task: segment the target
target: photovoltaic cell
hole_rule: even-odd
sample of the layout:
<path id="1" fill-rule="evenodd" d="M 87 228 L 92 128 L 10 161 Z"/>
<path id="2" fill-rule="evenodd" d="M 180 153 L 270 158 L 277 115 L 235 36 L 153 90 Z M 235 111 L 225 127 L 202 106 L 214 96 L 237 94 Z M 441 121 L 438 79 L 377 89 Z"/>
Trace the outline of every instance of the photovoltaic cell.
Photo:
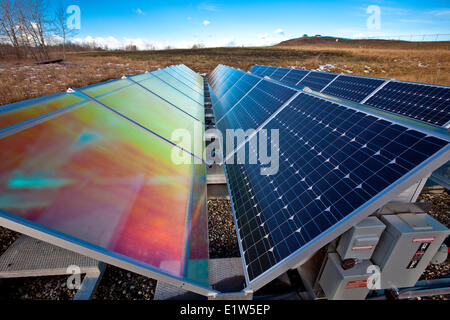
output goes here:
<path id="1" fill-rule="evenodd" d="M 450 87 L 446 87 L 392 81 L 387 84 L 373 96 L 364 103 L 373 107 L 388 111 L 439 126 L 443 126 L 450 121 Z"/>
<path id="2" fill-rule="evenodd" d="M 313 71 L 307 75 L 298 85 L 300 86 L 307 87 L 315 91 L 320 91 L 334 79 L 335 79 L 337 75 L 329 73 Z"/>
<path id="3" fill-rule="evenodd" d="M 381 79 L 369 78 L 341 75 L 327 87 L 321 92 L 352 101 L 360 103 L 373 92 L 383 84 L 387 80 Z"/>

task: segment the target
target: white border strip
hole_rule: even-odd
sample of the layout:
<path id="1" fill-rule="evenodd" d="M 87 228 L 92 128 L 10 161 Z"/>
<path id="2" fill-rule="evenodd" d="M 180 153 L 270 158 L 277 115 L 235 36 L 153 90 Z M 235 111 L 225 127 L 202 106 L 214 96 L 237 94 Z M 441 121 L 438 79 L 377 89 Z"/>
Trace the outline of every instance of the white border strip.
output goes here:
<path id="1" fill-rule="evenodd" d="M 320 93 L 321 93 L 336 80 L 343 74 L 340 74 L 338 75 L 330 82 L 321 90 L 320 89 Z"/>
<path id="2" fill-rule="evenodd" d="M 389 83 L 393 80 L 392 79 L 388 79 L 383 83 L 376 89 L 370 94 L 360 102 L 358 103 L 362 104 L 366 104 L 364 103 L 366 102 L 377 93 Z"/>

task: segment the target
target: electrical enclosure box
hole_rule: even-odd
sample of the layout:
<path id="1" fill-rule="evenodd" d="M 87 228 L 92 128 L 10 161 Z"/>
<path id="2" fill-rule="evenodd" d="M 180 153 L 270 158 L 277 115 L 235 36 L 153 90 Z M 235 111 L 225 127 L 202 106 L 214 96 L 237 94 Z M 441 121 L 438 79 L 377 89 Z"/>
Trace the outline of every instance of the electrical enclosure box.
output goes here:
<path id="1" fill-rule="evenodd" d="M 381 289 L 398 288 L 410 287 L 414 286 L 440 247 L 443 242 L 450 233 L 450 230 L 427 214 L 423 213 L 418 214 L 408 213 L 409 214 L 388 215 L 382 216 L 381 219 L 386 226 L 386 230 L 382 235 L 379 243 L 372 257 L 372 261 L 380 267 Z"/>
<path id="2" fill-rule="evenodd" d="M 382 234 L 385 229 L 385 225 L 376 217 L 368 217 L 353 227 L 342 236 L 336 249 L 342 260 L 353 258 L 354 259 L 369 260 L 371 257 Z"/>
<path id="3" fill-rule="evenodd" d="M 372 274 L 367 272 L 372 264 L 368 259 L 357 264 L 351 269 L 344 270 L 341 265 L 341 260 L 338 254 L 334 253 L 329 253 L 328 258 L 319 281 L 320 286 L 329 300 L 364 300 L 369 292 L 367 284 L 368 279 Z"/>

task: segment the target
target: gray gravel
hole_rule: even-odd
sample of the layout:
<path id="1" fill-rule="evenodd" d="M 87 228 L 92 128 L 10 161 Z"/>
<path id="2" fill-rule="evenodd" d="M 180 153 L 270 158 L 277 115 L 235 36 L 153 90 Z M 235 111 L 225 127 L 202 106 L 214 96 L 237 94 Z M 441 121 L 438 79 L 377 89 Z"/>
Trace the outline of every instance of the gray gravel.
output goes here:
<path id="1" fill-rule="evenodd" d="M 450 227 L 450 194 L 448 190 L 444 190 L 444 193 L 437 194 L 429 193 L 428 189 L 424 189 L 419 199 L 419 200 L 432 203 L 432 207 L 429 213 L 432 216 L 437 220 L 448 227 Z M 429 265 L 419 280 L 429 280 L 434 279 L 445 276 L 450 274 L 450 256 L 445 263 L 438 265 Z M 426 299 L 450 300 L 450 295 L 443 296 L 437 296 Z"/>
<path id="2" fill-rule="evenodd" d="M 0 255 L 2 255 L 8 248 L 18 237 L 20 234 L 17 233 L 9 230 L 5 228 L 0 227 Z"/>
<path id="3" fill-rule="evenodd" d="M 93 297 L 93 300 L 152 300 L 154 296 L 156 285 L 156 281 L 148 278 L 122 269 L 109 265 L 108 265 L 101 281 Z"/>
<path id="4" fill-rule="evenodd" d="M 240 254 L 237 239 L 236 231 L 234 225 L 232 210 L 230 200 L 220 199 L 216 200 L 208 200 L 209 222 L 208 226 L 209 232 L 210 258 L 221 258 L 240 257 Z"/>

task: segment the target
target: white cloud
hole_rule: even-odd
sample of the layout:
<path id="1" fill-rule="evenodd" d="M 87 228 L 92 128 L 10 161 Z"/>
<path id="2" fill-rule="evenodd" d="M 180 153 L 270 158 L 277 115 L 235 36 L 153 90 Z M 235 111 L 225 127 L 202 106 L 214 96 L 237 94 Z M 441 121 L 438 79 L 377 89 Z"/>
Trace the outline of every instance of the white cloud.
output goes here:
<path id="1" fill-rule="evenodd" d="M 429 20 L 413 19 L 400 19 L 399 21 L 403 23 L 407 23 L 420 24 L 433 24 L 433 21 Z"/>
<path id="2" fill-rule="evenodd" d="M 211 22 L 207 20 L 204 20 L 203 23 L 204 26 L 207 26 L 211 24 Z"/>
<path id="3" fill-rule="evenodd" d="M 213 4 L 207 3 L 202 3 L 198 5 L 198 9 L 202 10 L 215 12 L 219 11 L 217 6 Z"/>
<path id="4" fill-rule="evenodd" d="M 284 35 L 284 33 L 283 29 L 279 28 L 275 30 L 274 33 L 280 35 Z"/>
<path id="5" fill-rule="evenodd" d="M 192 19 L 192 17 L 187 17 L 186 20 L 191 21 Z"/>
<path id="6" fill-rule="evenodd" d="M 146 16 L 146 12 L 142 11 L 139 7 L 137 10 L 135 10 L 136 13 L 140 15 Z"/>
<path id="7" fill-rule="evenodd" d="M 438 10 L 434 10 L 429 12 L 431 14 L 437 16 L 445 16 L 450 15 L 450 9 L 442 9 Z"/>
<path id="8" fill-rule="evenodd" d="M 294 35 L 279 34 L 271 33 L 263 33 L 254 38 L 248 39 L 241 39 L 233 37 L 222 38 L 210 37 L 203 40 L 202 39 L 198 39 L 179 41 L 155 40 L 140 38 L 127 37 L 120 39 L 111 36 L 107 37 L 94 37 L 90 36 L 83 38 L 74 39 L 73 42 L 79 44 L 87 44 L 112 50 L 125 49 L 127 46 L 134 45 L 140 50 L 165 49 L 170 47 L 175 49 L 182 48 L 192 48 L 194 45 L 198 47 L 225 47 L 248 46 L 267 46 L 276 44 L 280 42 L 294 37 Z"/>

